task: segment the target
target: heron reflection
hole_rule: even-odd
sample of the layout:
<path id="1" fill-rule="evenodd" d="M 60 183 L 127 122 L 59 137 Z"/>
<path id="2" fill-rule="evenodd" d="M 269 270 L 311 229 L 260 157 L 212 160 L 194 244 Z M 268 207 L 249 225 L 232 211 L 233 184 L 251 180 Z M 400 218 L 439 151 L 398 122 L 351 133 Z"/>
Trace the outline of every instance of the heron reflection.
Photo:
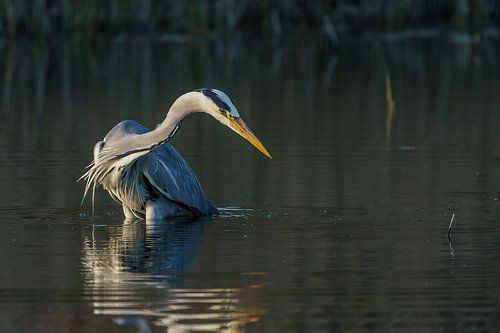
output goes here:
<path id="1" fill-rule="evenodd" d="M 183 218 L 156 225 L 147 225 L 139 221 L 131 222 L 127 220 L 123 225 L 105 229 L 95 229 L 84 238 L 82 261 L 85 273 L 85 288 L 90 297 L 96 315 L 111 315 L 117 323 L 116 318 L 138 318 L 142 324 L 145 319 L 154 325 L 168 327 L 169 332 L 188 330 L 219 331 L 231 332 L 244 330 L 246 325 L 259 319 L 266 311 L 265 306 L 261 300 L 263 282 L 267 279 L 265 274 L 251 273 L 251 282 L 246 287 L 210 288 L 185 287 L 184 275 L 196 257 L 209 217 Z M 101 237 L 109 230 L 109 236 Z"/>

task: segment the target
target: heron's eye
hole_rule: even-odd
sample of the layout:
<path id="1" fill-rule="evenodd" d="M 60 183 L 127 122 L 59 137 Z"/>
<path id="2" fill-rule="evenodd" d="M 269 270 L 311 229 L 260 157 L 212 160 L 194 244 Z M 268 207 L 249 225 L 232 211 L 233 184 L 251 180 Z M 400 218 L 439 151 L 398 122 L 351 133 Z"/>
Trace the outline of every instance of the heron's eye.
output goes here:
<path id="1" fill-rule="evenodd" d="M 221 108 L 219 108 L 219 112 L 220 112 L 225 116 L 229 118 L 233 118 L 233 116 L 228 110 Z"/>

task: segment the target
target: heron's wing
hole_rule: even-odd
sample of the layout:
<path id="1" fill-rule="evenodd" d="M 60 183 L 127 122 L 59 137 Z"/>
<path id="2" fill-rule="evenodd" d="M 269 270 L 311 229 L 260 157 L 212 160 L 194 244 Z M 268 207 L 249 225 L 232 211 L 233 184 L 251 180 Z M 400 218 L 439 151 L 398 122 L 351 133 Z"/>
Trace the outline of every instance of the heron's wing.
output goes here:
<path id="1" fill-rule="evenodd" d="M 193 171 L 187 163 L 171 144 L 166 143 L 141 158 L 142 169 L 145 177 L 153 188 L 167 198 L 199 216 L 213 213 L 217 210 L 206 200 L 202 189 Z"/>

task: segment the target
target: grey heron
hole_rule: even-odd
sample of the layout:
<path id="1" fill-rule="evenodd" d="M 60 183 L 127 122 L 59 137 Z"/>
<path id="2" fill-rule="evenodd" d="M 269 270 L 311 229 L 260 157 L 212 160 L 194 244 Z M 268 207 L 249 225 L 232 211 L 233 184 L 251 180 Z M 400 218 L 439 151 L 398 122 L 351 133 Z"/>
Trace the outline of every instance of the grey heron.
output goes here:
<path id="1" fill-rule="evenodd" d="M 232 100 L 222 90 L 203 88 L 183 94 L 177 98 L 171 106 L 163 122 L 155 130 L 150 130 L 139 123 L 131 120 L 123 120 L 110 130 L 103 140 L 96 143 L 93 152 L 93 160 L 88 169 L 80 179 L 87 180 L 82 202 L 92 187 L 92 204 L 94 204 L 95 187 L 102 186 L 116 202 L 122 205 L 125 218 L 137 218 L 149 220 L 160 219 L 172 216 L 199 216 L 217 214 L 217 210 L 205 197 L 201 186 L 190 166 L 169 142 L 178 131 L 184 118 L 191 113 L 207 113 L 246 139 L 261 152 L 270 158 L 270 154 L 241 118 Z"/>

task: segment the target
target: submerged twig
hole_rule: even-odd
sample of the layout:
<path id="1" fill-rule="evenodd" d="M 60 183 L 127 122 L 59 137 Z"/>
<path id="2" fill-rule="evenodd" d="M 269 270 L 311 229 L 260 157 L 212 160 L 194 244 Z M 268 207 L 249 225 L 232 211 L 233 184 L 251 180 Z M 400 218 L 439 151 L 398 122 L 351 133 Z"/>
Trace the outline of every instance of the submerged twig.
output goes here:
<path id="1" fill-rule="evenodd" d="M 455 215 L 453 212 L 451 219 L 446 235 L 448 238 L 449 240 L 450 238 L 452 228 L 452 226 L 454 219 Z"/>
<path id="2" fill-rule="evenodd" d="M 452 241 L 450 236 L 451 236 L 452 225 L 454 220 L 455 215 L 453 212 L 449 225 L 448 230 L 446 234 L 449 244 L 450 253 L 453 260 L 454 256 L 455 258 L 455 252 L 452 246 Z"/>
<path id="3" fill-rule="evenodd" d="M 452 259 L 455 258 L 455 252 L 452 246 L 452 243 L 450 238 L 448 236 L 449 244 L 449 248 Z"/>

